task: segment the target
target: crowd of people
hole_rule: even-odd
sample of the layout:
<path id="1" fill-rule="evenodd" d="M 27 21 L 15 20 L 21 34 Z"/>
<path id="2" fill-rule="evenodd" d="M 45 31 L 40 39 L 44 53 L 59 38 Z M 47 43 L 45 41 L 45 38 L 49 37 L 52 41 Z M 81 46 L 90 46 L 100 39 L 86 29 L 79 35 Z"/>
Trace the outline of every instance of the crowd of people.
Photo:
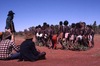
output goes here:
<path id="1" fill-rule="evenodd" d="M 86 23 L 84 22 L 72 23 L 69 27 L 69 23 L 66 19 L 64 22 L 60 21 L 59 24 L 60 25 L 50 25 L 45 22 L 44 24 L 43 22 L 43 26 L 40 25 L 36 26 L 34 30 L 32 31 L 26 31 L 24 32 L 25 40 L 26 41 L 23 41 L 18 47 L 15 43 L 15 31 L 16 33 L 14 26 L 14 21 L 13 23 L 14 14 L 16 14 L 12 11 L 9 11 L 7 16 L 8 16 L 6 20 L 6 23 L 5 32 L 0 32 L 0 60 L 6 60 L 15 59 L 19 59 L 19 61 L 34 61 L 42 59 L 45 59 L 46 52 L 41 52 L 36 49 L 35 45 L 41 46 L 45 46 L 49 48 L 50 49 L 57 49 L 57 45 L 60 44 L 61 44 L 61 49 L 66 50 L 88 50 L 89 48 L 93 48 L 94 46 L 94 34 L 95 34 L 94 30 L 93 30 L 91 25 L 86 25 Z M 37 38 L 36 39 L 36 41 L 33 41 L 33 37 Z M 13 53 L 13 50 L 17 51 L 15 52 L 17 53 Z"/>
<path id="2" fill-rule="evenodd" d="M 43 46 L 45 46 L 49 48 L 56 49 L 57 49 L 57 45 L 60 44 L 61 44 L 62 48 L 60 49 L 65 49 L 69 50 L 67 49 L 71 50 L 69 49 L 76 50 L 86 50 L 90 48 L 94 47 L 94 30 L 93 30 L 91 25 L 86 25 L 86 23 L 84 22 L 72 23 L 69 27 L 68 24 L 69 23 L 66 19 L 64 22 L 60 21 L 59 24 L 60 25 L 50 25 L 46 23 L 43 23 L 43 26 L 39 25 L 35 27 L 35 31 L 34 29 L 35 35 L 37 40 L 36 45 Z"/>

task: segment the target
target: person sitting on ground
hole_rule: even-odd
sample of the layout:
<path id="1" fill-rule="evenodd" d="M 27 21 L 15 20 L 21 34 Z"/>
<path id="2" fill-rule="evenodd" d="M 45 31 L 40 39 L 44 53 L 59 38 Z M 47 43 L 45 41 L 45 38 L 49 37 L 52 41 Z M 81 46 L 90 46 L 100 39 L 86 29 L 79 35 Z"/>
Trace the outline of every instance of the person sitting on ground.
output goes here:
<path id="1" fill-rule="evenodd" d="M 34 34 L 33 36 L 32 32 L 28 31 L 24 33 L 25 37 L 25 41 L 22 42 L 20 46 L 20 54 L 19 61 L 36 61 L 41 59 L 45 59 L 46 52 L 39 52 L 36 48 L 35 44 L 33 40 Z"/>
<path id="2" fill-rule="evenodd" d="M 8 32 L 4 32 L 3 35 L 2 39 L 0 43 L 0 60 L 8 60 L 17 59 L 18 58 L 20 54 L 19 51 L 19 47 L 15 45 L 13 41 L 11 41 L 11 34 Z M 18 52 L 14 53 L 16 52 L 13 53 L 13 49 Z"/>

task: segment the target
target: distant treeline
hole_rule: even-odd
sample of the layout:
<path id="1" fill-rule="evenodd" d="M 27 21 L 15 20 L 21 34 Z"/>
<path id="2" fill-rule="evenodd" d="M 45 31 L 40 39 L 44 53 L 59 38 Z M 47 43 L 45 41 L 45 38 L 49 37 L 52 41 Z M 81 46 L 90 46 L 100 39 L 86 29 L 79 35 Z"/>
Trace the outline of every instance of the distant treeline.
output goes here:
<path id="1" fill-rule="evenodd" d="M 25 27 L 24 31 L 22 31 L 16 32 L 16 35 L 23 36 L 23 33 L 28 30 L 32 32 L 33 32 L 34 35 L 37 27 L 43 27 L 46 23 L 46 25 L 50 26 L 48 27 L 54 26 L 56 33 L 58 30 L 57 26 L 59 25 L 52 25 L 54 24 L 50 25 L 46 22 L 45 23 L 44 21 L 43 26 L 41 25 L 34 26 L 30 27 L 27 29 Z M 90 24 L 90 27 L 91 25 L 93 29 L 95 33 L 96 34 L 100 34 L 100 24 L 98 25 L 97 26 L 96 22 L 95 20 L 93 24 Z M 70 27 L 72 25 L 67 25 Z M 81 23 L 79 22 L 78 22 L 76 23 Z M 61 20 L 60 22 L 62 22 Z M 66 20 L 65 19 L 65 21 L 66 21 Z"/>

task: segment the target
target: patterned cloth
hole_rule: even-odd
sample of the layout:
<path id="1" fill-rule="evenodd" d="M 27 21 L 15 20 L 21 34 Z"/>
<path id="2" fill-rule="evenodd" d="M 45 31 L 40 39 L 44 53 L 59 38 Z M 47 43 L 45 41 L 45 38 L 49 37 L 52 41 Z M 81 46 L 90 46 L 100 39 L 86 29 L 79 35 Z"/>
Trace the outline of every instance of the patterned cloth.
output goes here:
<path id="1" fill-rule="evenodd" d="M 12 52 L 13 48 L 16 52 L 17 51 L 20 49 L 16 46 L 15 46 L 14 42 L 10 41 L 12 40 L 7 39 L 6 40 L 2 40 L 0 43 L 0 59 L 6 59 L 11 57 Z"/>

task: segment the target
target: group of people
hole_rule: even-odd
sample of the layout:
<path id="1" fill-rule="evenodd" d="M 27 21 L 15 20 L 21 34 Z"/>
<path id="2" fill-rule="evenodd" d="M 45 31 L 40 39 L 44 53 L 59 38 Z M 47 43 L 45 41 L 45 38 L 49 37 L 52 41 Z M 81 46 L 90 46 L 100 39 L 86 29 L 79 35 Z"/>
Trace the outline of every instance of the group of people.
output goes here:
<path id="1" fill-rule="evenodd" d="M 81 48 L 82 51 L 82 47 L 83 49 L 84 50 L 94 47 L 94 35 L 95 33 L 91 25 L 86 25 L 86 23 L 84 22 L 72 23 L 69 27 L 68 24 L 69 23 L 66 19 L 64 22 L 60 21 L 59 24 L 60 25 L 52 25 L 50 26 L 49 24 L 45 23 L 43 23 L 43 26 L 37 25 L 39 26 L 36 26 L 34 31 L 35 33 L 36 38 L 37 40 L 36 45 L 43 46 L 47 46 L 49 48 L 56 49 L 58 44 L 61 44 L 62 48 L 60 49 L 69 49 L 76 50 L 74 49 L 80 50 L 79 48 Z"/>
<path id="2" fill-rule="evenodd" d="M 28 31 L 24 33 L 25 38 L 25 42 L 24 40 L 20 45 L 16 45 L 15 42 L 15 34 L 14 36 L 15 31 L 14 24 L 13 20 L 14 16 L 15 13 L 13 11 L 9 11 L 7 16 L 8 16 L 6 20 L 6 23 L 5 32 L 0 32 L 0 60 L 7 60 L 20 59 L 17 61 L 35 61 L 45 59 L 47 58 L 45 58 L 46 52 L 41 52 L 36 49 L 35 44 L 33 40 L 34 35 L 33 34 L 32 32 Z"/>
<path id="3" fill-rule="evenodd" d="M 57 45 L 60 44 L 61 44 L 62 49 L 75 49 L 80 50 L 79 46 L 80 47 L 83 47 L 80 49 L 84 49 L 84 46 L 86 50 L 86 48 L 90 48 L 94 47 L 94 35 L 95 33 L 91 25 L 86 25 L 86 23 L 84 22 L 72 23 L 69 27 L 68 25 L 69 23 L 66 19 L 64 22 L 60 21 L 59 24 L 60 25 L 50 25 L 46 23 L 43 23 L 43 26 L 40 25 L 36 26 L 34 30 L 30 31 L 25 31 L 24 33 L 25 39 L 26 40 L 21 43 L 21 44 L 17 46 L 15 43 L 15 31 L 16 33 L 14 26 L 14 21 L 13 23 L 14 14 L 16 14 L 12 11 L 9 11 L 7 16 L 8 16 L 6 20 L 6 23 L 5 32 L 0 32 L 0 60 L 6 60 L 15 59 L 19 59 L 19 61 L 35 61 L 41 59 L 45 59 L 46 52 L 41 52 L 36 49 L 35 45 L 44 46 L 49 47 L 47 48 L 57 49 Z M 36 41 L 33 40 L 33 37 L 37 38 L 36 39 Z M 13 52 L 14 49 L 17 52 Z"/>

